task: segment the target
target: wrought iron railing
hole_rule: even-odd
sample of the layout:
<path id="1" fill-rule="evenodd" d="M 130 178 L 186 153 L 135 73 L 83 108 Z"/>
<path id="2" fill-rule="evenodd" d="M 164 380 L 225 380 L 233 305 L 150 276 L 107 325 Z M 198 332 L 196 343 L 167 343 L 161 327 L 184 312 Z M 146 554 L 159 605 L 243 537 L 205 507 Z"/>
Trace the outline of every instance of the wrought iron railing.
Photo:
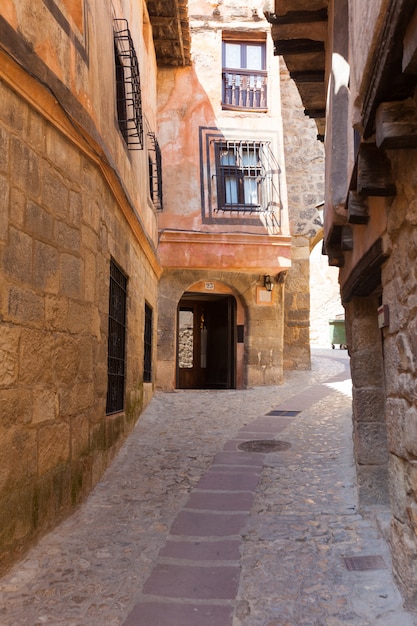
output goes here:
<path id="1" fill-rule="evenodd" d="M 130 150 L 143 149 L 143 122 L 139 65 L 128 24 L 125 19 L 114 19 L 114 35 L 116 58 L 117 100 L 118 122 L 127 145 Z"/>
<path id="2" fill-rule="evenodd" d="M 157 138 L 153 132 L 148 132 L 148 136 L 150 141 L 149 149 L 152 154 L 150 158 L 150 166 L 149 177 L 150 193 L 154 206 L 157 211 L 163 211 L 162 173 L 162 161 L 161 150 Z"/>
<path id="3" fill-rule="evenodd" d="M 222 103 L 223 109 L 229 109 L 233 110 L 240 109 L 260 111 L 267 111 L 267 72 L 260 70 L 247 70 L 241 69 L 237 71 L 224 68 L 222 76 L 223 82 L 223 86 Z"/>

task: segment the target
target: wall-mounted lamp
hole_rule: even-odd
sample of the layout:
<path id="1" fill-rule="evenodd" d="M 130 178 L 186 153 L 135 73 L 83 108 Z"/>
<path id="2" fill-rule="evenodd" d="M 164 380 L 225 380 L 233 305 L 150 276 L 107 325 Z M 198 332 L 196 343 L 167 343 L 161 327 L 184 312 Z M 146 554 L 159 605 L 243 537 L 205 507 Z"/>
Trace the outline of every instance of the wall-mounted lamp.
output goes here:
<path id="1" fill-rule="evenodd" d="M 222 4 L 222 0 L 210 0 L 210 3 L 213 8 L 213 16 L 218 16 L 220 15 L 220 11 L 218 7 Z"/>
<path id="2" fill-rule="evenodd" d="M 270 292 L 273 290 L 274 284 L 272 280 L 270 275 L 264 275 L 264 286 L 266 290 Z"/>

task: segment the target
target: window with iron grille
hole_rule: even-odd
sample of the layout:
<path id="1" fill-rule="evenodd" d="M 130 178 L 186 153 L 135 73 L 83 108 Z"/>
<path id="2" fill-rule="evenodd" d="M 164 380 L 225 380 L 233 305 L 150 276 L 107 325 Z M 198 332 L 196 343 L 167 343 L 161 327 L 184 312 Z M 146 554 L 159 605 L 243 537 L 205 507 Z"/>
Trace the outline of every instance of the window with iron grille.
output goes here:
<path id="1" fill-rule="evenodd" d="M 114 22 L 114 38 L 117 112 L 119 128 L 129 149 L 134 150 L 143 149 L 143 123 L 140 80 L 139 65 L 127 20 L 117 18 Z"/>
<path id="2" fill-rule="evenodd" d="M 127 282 L 127 277 L 113 260 L 111 260 L 110 269 L 109 310 L 108 339 L 108 385 L 107 394 L 106 413 L 110 414 L 124 410 L 125 364 L 126 324 Z"/>
<path id="3" fill-rule="evenodd" d="M 277 165 L 270 149 L 269 142 L 253 141 L 230 140 L 228 141 L 215 141 L 215 150 L 217 193 L 217 211 L 244 212 L 256 212 L 272 210 L 278 198 L 274 186 L 274 177 L 277 172 Z"/>
<path id="4" fill-rule="evenodd" d="M 152 201 L 156 210 L 162 211 L 163 207 L 162 184 L 162 164 L 161 151 L 158 142 L 154 133 L 148 133 L 149 141 L 148 161 L 149 169 L 149 188 Z"/>
<path id="5" fill-rule="evenodd" d="M 144 361 L 143 382 L 152 382 L 152 321 L 153 313 L 152 309 L 149 305 L 145 303 L 145 313 L 144 336 Z"/>
<path id="6" fill-rule="evenodd" d="M 233 110 L 251 110 L 259 112 L 267 111 L 267 82 L 266 59 L 266 41 L 247 41 L 223 40 L 222 97 L 222 108 Z"/>

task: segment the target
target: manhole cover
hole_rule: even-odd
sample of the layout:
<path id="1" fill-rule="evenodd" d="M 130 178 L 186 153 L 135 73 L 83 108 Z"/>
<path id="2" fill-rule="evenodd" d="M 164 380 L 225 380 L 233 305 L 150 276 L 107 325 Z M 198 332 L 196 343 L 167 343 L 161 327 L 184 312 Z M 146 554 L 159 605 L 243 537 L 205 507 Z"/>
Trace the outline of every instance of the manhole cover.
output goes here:
<path id="1" fill-rule="evenodd" d="M 287 450 L 291 447 L 291 444 L 288 442 L 276 440 L 250 440 L 252 441 L 241 442 L 237 447 L 241 450 L 247 452 L 267 453 L 272 452 L 277 452 Z"/>

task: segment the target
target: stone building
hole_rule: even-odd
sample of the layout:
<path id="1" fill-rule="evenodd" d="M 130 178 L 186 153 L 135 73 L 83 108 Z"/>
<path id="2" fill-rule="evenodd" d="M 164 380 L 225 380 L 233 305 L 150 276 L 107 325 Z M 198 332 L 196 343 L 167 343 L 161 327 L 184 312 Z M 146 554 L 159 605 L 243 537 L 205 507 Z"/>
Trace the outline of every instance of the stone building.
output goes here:
<path id="1" fill-rule="evenodd" d="M 132 428 L 156 388 L 230 388 L 280 383 L 284 368 L 310 367 L 308 258 L 312 245 L 320 238 L 321 225 L 316 207 L 322 197 L 322 146 L 315 141 L 316 130 L 312 121 L 300 142 L 296 135 L 304 117 L 298 93 L 274 50 L 262 1 L 158 0 L 3 0 L 0 9 L 0 478 L 0 571 L 25 549 L 33 539 L 68 514 L 94 486 Z M 316 168 L 306 179 L 306 145 Z"/>
<path id="2" fill-rule="evenodd" d="M 158 64 L 175 66 L 189 63 L 189 30 L 183 1 L 162 3 L 146 2 L 89 0 L 2 0 L 0 10 L 0 457 L 0 568 L 12 560 L 31 539 L 57 521 L 85 496 L 101 475 L 132 428 L 153 389 L 156 344 L 157 288 L 162 269 L 157 254 L 157 213 L 160 207 L 156 85 Z M 163 40 L 153 39 L 151 21 L 170 23 Z"/>
<path id="3" fill-rule="evenodd" d="M 277 53 L 282 54 L 300 92 L 307 114 L 316 119 L 319 134 L 325 134 L 326 173 L 324 222 L 325 226 L 324 244 L 330 265 L 338 267 L 342 299 L 345 309 L 353 388 L 353 437 L 361 506 L 386 503 L 391 509 L 390 542 L 395 573 L 409 607 L 417 609 L 417 476 L 416 315 L 417 277 L 415 267 L 417 252 L 416 220 L 417 122 L 416 94 L 417 78 L 417 14 L 415 3 L 403 0 L 276 0 L 270 18 Z"/>
<path id="4" fill-rule="evenodd" d="M 159 139 L 164 167 L 164 209 L 159 216 L 159 255 L 163 268 L 159 293 L 158 358 L 158 385 L 165 390 L 176 388 L 243 388 L 248 385 L 280 383 L 283 374 L 284 310 L 284 276 L 290 266 L 291 242 L 289 228 L 280 99 L 270 95 L 279 93 L 279 61 L 274 55 L 269 25 L 262 12 L 262 2 L 188 0 L 191 35 L 192 66 L 159 70 L 158 95 Z M 179 359 L 184 327 L 191 329 L 192 359 Z"/>

